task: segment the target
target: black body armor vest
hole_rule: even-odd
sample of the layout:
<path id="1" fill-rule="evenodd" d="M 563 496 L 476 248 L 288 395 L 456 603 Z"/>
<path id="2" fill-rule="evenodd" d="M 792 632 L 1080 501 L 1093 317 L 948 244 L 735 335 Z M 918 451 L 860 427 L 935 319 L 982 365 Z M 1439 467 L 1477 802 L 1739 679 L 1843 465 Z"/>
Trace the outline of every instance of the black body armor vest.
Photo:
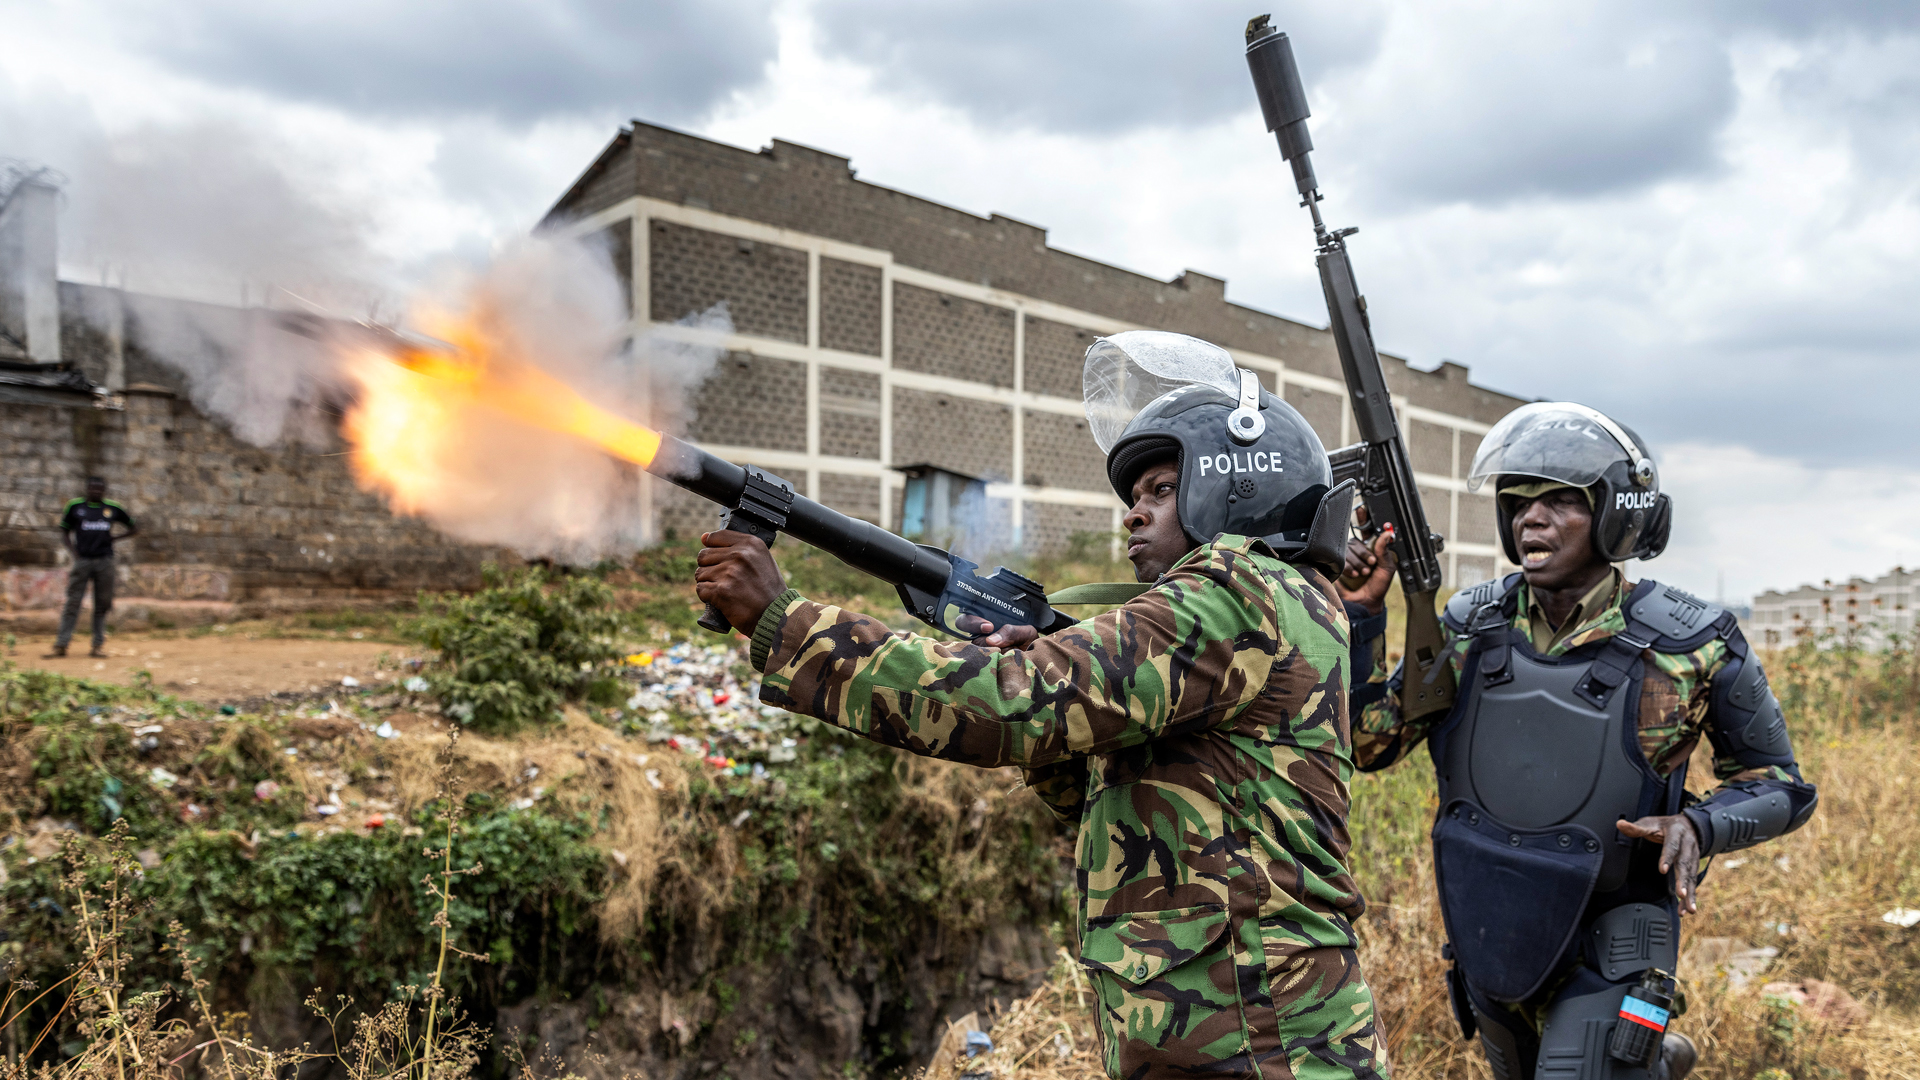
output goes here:
<path id="1" fill-rule="evenodd" d="M 1723 630 L 1720 610 L 1687 594 L 1652 582 L 1641 582 L 1627 599 L 1625 632 L 1552 658 L 1536 653 L 1526 632 L 1511 626 L 1517 603 L 1517 574 L 1458 594 L 1445 613 L 1450 630 L 1472 635 L 1455 707 L 1429 738 L 1442 806 L 1433 833 L 1442 907 L 1455 957 L 1471 982 L 1495 999 L 1517 1002 L 1533 994 L 1557 968 L 1583 924 L 1595 920 L 1588 901 L 1627 887 L 1636 843 L 1616 831 L 1616 821 L 1678 812 L 1685 776 L 1684 765 L 1664 780 L 1655 774 L 1638 746 L 1638 719 L 1645 651 L 1690 652 Z"/>

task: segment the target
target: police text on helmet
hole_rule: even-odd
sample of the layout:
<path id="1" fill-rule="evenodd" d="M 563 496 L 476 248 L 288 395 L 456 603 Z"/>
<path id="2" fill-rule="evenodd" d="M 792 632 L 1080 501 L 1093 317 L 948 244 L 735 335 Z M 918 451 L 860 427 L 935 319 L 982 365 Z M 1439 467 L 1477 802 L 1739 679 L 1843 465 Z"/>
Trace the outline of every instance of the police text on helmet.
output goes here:
<path id="1" fill-rule="evenodd" d="M 1199 472 L 1204 476 L 1211 472 L 1223 474 L 1231 472 L 1259 472 L 1282 473 L 1283 469 L 1280 455 L 1263 452 L 1255 452 L 1250 454 L 1221 454 L 1199 457 Z"/>

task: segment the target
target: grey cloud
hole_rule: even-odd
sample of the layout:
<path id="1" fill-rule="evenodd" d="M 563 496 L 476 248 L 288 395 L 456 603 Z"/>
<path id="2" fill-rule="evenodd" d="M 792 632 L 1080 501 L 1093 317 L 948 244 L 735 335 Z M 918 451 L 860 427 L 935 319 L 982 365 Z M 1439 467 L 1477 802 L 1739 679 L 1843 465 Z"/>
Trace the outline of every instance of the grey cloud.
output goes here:
<path id="1" fill-rule="evenodd" d="M 873 68 L 881 92 L 903 90 L 959 109 L 983 124 L 1016 124 L 1044 131 L 1110 134 L 1154 126 L 1206 124 L 1253 109 L 1252 89 L 1243 57 L 1243 30 L 1248 16 L 1271 10 L 1275 24 L 1292 34 L 1307 78 L 1367 60 L 1376 48 L 1381 19 L 1374 3 L 1296 6 L 1210 0 L 1172 4 L 1142 0 L 1105 3 L 1033 3 L 1022 0 L 993 0 L 963 5 L 927 6 L 887 0 L 822 0 L 812 9 L 822 51 Z"/>
<path id="2" fill-rule="evenodd" d="M 1697 175 L 1719 167 L 1716 137 L 1732 115 L 1737 95 L 1725 39 L 1704 27 L 1658 18 L 1651 10 L 1589 8 L 1573 17 L 1558 7 L 1533 11 L 1513 7 L 1490 25 L 1403 15 L 1417 24 L 1394 36 L 1377 65 L 1341 89 L 1354 104 L 1328 142 L 1346 141 L 1362 152 L 1364 191 L 1385 203 L 1497 205 L 1526 197 L 1581 198 L 1635 189 L 1678 176 Z"/>
<path id="3" fill-rule="evenodd" d="M 622 0 L 429 0 L 405 3 L 347 0 L 326 5 L 261 4 L 253 0 L 188 0 L 128 20 L 126 32 L 140 48 L 186 74 L 287 99 L 328 105 L 366 116 L 439 118 L 480 115 L 523 126 L 547 117 L 638 113 L 672 122 L 694 119 L 735 90 L 756 83 L 776 50 L 769 0 L 658 0 L 640 5 Z"/>

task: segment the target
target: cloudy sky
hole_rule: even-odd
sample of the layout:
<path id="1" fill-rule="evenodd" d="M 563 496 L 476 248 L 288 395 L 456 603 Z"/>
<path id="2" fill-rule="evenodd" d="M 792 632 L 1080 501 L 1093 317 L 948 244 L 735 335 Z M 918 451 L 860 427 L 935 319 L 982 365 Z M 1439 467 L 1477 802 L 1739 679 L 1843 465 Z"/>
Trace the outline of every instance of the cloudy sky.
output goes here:
<path id="1" fill-rule="evenodd" d="M 1165 279 L 1188 267 L 1227 277 L 1233 301 L 1323 324 L 1307 228 L 1254 104 L 1240 50 L 1241 26 L 1264 6 L 1202 2 L 900 4 L 897 0 L 498 0 L 260 4 L 251 0 L 178 0 L 162 7 L 0 0 L 9 42 L 0 76 L 0 156 L 52 165 L 68 178 L 62 249 L 68 277 L 231 299 L 286 288 L 379 310 L 443 259 L 477 259 L 536 220 L 626 118 L 639 117 L 754 149 L 776 136 L 849 155 L 863 178 L 984 214 L 995 211 L 1047 226 L 1055 246 Z M 1920 13 L 1892 1 L 1697 3 L 1345 0 L 1270 8 L 1294 40 L 1315 112 L 1316 162 L 1334 222 L 1363 226 L 1353 246 L 1381 345 L 1422 365 L 1458 360 L 1483 384 L 1526 396 L 1575 398 L 1612 412 L 1653 440 L 1680 511 L 1673 548 L 1649 573 L 1737 600 L 1761 589 L 1920 562 L 1920 300 Z"/>

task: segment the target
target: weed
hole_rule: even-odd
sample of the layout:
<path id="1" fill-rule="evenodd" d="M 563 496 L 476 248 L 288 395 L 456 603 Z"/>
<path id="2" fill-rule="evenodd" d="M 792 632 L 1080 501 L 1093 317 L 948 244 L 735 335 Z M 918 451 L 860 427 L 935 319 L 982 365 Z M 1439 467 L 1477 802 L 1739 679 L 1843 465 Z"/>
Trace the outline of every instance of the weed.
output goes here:
<path id="1" fill-rule="evenodd" d="M 485 588 L 472 596 L 422 594 L 419 616 L 405 624 L 402 631 L 441 654 L 426 676 L 446 712 L 477 731 L 502 733 L 530 724 L 554 722 L 564 702 L 587 700 L 608 704 L 619 698 L 619 681 L 606 667 L 621 655 L 618 640 L 624 629 L 612 589 L 601 579 L 584 575 L 553 575 L 539 567 L 507 573 L 489 564 L 484 573 Z"/>

